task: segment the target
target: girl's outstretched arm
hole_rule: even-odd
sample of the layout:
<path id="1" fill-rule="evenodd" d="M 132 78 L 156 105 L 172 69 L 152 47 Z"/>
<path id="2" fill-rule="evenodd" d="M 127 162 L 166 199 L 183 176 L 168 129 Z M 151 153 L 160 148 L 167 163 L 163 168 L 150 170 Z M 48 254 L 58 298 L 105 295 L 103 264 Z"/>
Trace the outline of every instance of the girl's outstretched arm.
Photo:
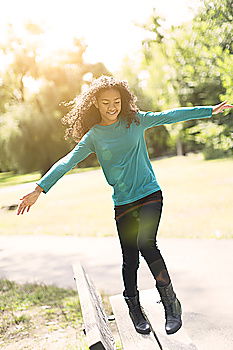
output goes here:
<path id="1" fill-rule="evenodd" d="M 34 191 L 20 198 L 22 201 L 18 209 L 17 215 L 23 214 L 27 207 L 27 213 L 31 206 L 35 203 L 39 196 L 41 192 L 47 193 L 52 186 L 66 173 L 82 160 L 86 158 L 90 154 L 94 152 L 93 146 L 90 140 L 90 131 L 85 134 L 78 144 L 65 156 L 56 162 L 40 180 L 36 182 L 37 186 Z"/>
<path id="2" fill-rule="evenodd" d="M 153 112 L 149 111 L 147 112 L 139 111 L 138 114 L 142 126 L 145 129 L 156 126 L 167 124 L 171 124 L 183 121 L 205 118 L 210 118 L 213 114 L 222 113 L 224 109 L 233 108 L 233 105 L 228 104 L 227 101 L 225 101 L 217 105 L 211 106 L 203 106 L 185 107 L 181 107 L 163 111 L 161 112 Z"/>

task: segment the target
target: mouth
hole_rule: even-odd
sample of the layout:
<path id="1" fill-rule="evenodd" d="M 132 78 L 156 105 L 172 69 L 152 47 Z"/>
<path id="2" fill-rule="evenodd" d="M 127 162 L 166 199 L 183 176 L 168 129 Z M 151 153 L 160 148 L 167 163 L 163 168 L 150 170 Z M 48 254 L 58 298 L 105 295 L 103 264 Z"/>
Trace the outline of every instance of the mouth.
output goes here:
<path id="1" fill-rule="evenodd" d="M 115 112 L 106 112 L 111 115 L 117 114 L 116 113 L 117 111 L 113 111 Z"/>

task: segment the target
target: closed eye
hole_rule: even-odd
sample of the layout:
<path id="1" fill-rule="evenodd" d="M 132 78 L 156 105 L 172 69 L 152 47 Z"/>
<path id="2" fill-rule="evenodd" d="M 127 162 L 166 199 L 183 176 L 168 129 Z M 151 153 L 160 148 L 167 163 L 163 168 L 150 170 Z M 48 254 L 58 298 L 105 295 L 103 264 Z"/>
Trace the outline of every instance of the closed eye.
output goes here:
<path id="1" fill-rule="evenodd" d="M 101 102 L 105 105 L 110 104 L 107 102 Z M 116 101 L 115 104 L 119 104 L 120 102 L 121 101 Z"/>

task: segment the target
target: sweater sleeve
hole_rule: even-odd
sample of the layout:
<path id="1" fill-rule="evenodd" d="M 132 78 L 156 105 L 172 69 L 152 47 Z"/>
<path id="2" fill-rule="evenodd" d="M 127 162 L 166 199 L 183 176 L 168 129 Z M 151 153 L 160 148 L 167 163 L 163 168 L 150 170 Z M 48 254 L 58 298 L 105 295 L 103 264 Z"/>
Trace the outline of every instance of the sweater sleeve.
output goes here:
<path id="1" fill-rule="evenodd" d="M 35 183 L 43 189 L 42 193 L 47 193 L 52 186 L 66 173 L 70 170 L 75 167 L 75 165 L 83 160 L 90 154 L 95 152 L 94 146 L 91 137 L 91 133 L 90 135 L 88 131 L 83 137 L 77 145 L 65 156 L 56 162 L 40 180 Z"/>
<path id="2" fill-rule="evenodd" d="M 195 107 L 183 107 L 174 109 L 166 110 L 162 112 L 155 112 L 147 111 L 149 112 L 138 111 L 138 117 L 140 118 L 141 124 L 145 129 L 152 127 L 166 124 L 170 124 L 182 121 L 193 120 L 191 119 L 207 118 L 211 117 L 213 108 L 212 106 L 197 106 Z"/>

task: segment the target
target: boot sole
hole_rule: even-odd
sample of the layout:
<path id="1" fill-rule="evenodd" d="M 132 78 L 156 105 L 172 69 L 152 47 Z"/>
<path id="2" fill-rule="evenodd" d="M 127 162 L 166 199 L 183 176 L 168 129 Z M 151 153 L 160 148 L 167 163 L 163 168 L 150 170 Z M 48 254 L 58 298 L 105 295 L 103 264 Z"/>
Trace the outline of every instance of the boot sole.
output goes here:
<path id="1" fill-rule="evenodd" d="M 132 316 L 131 317 L 131 312 L 129 312 L 129 315 L 131 319 L 135 329 L 138 333 L 143 334 L 149 334 L 151 332 L 151 328 L 148 329 L 144 331 L 141 331 L 137 329 Z M 145 317 L 145 315 L 142 309 L 143 316 Z"/>
<path id="2" fill-rule="evenodd" d="M 166 332 L 168 335 L 176 333 L 182 326 L 182 321 L 178 328 L 172 329 L 174 330 L 166 331 Z"/>
<path id="3" fill-rule="evenodd" d="M 138 333 L 143 334 L 149 334 L 151 331 L 151 329 L 149 329 L 146 331 L 140 331 L 135 328 Z"/>

